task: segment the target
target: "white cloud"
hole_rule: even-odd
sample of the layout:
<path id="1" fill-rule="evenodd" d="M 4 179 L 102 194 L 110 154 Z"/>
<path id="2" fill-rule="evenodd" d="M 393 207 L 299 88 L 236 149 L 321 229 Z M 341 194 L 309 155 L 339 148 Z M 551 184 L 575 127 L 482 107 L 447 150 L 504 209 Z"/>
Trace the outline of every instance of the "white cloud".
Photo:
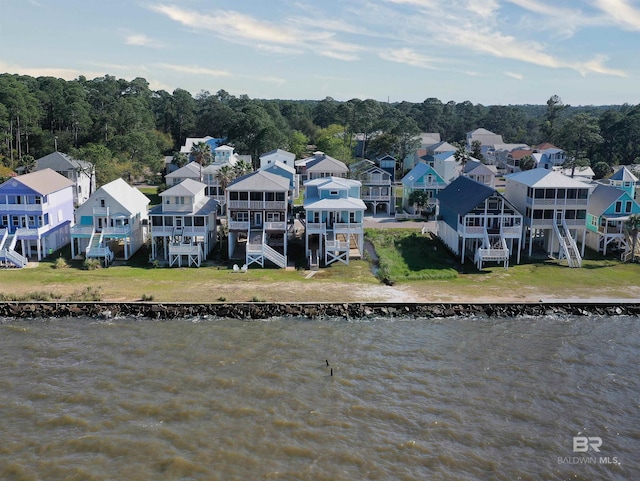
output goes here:
<path id="1" fill-rule="evenodd" d="M 194 75 L 203 75 L 215 77 L 231 77 L 234 75 L 230 72 L 226 71 L 194 66 L 176 65 L 177 64 L 158 63 L 157 66 L 161 68 L 178 72 L 182 73 L 186 73 Z"/>
<path id="2" fill-rule="evenodd" d="M 150 38 L 143 34 L 127 34 L 124 42 L 128 45 L 149 47 L 154 48 L 160 48 L 164 45 L 162 43 L 156 40 Z"/>
<path id="3" fill-rule="evenodd" d="M 504 76 L 505 75 L 512 78 L 519 80 L 523 80 L 524 78 L 525 77 L 521 74 L 516 73 L 507 71 L 504 72 Z"/>
<path id="4" fill-rule="evenodd" d="M 402 48 L 400 49 L 390 49 L 379 52 L 379 56 L 384 59 L 393 62 L 402 63 L 416 67 L 431 69 L 437 69 L 433 64 L 434 60 L 418 53 L 411 49 L 407 48 Z"/>
<path id="5" fill-rule="evenodd" d="M 640 10 L 634 7 L 626 0 L 594 0 L 594 5 L 602 10 L 608 18 L 614 20 L 618 26 L 625 29 L 634 30 L 640 30 Z"/>

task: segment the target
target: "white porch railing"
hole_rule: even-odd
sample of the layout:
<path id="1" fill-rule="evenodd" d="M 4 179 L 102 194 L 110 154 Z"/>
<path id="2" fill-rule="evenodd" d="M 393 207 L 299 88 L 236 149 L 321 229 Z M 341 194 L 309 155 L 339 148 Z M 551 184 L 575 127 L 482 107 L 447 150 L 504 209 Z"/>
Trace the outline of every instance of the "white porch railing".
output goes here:
<path id="1" fill-rule="evenodd" d="M 356 223 L 334 223 L 333 228 L 334 233 L 357 233 L 363 231 L 363 223 L 359 223 L 355 222 Z"/>
<path id="2" fill-rule="evenodd" d="M 71 234 L 75 236 L 91 236 L 93 232 L 93 226 L 74 225 L 71 229 Z"/>
<path id="3" fill-rule="evenodd" d="M 197 255 L 200 250 L 200 244 L 169 244 L 169 255 Z"/>
<path id="4" fill-rule="evenodd" d="M 574 207 L 585 206 L 588 204 L 588 199 L 550 199 L 532 198 L 528 197 L 526 201 L 527 206 L 535 207 L 536 206 L 558 206 L 569 207 L 576 206 Z"/>
<path id="5" fill-rule="evenodd" d="M 247 210 L 287 210 L 287 201 L 259 201 L 237 200 L 230 200 L 227 207 L 228 209 Z"/>
<path id="6" fill-rule="evenodd" d="M 23 256 L 15 251 L 11 249 L 0 249 L 0 260 L 2 260 L 10 262 L 18 267 L 25 267 L 28 263 L 28 259 Z"/>
<path id="7" fill-rule="evenodd" d="M 172 235 L 174 230 L 174 226 L 156 226 L 152 225 L 151 228 L 151 232 L 152 236 L 156 237 L 163 236 L 168 236 Z"/>
<path id="8" fill-rule="evenodd" d="M 317 223 L 307 222 L 306 225 L 306 229 L 308 233 L 325 233 L 326 231 L 326 224 L 324 223 Z"/>
<path id="9" fill-rule="evenodd" d="M 48 227 L 25 227 L 16 229 L 15 235 L 20 238 L 30 237 L 35 236 L 40 236 L 48 231 Z"/>
<path id="10" fill-rule="evenodd" d="M 248 221 L 239 221 L 229 220 L 228 222 L 228 226 L 229 230 L 237 230 L 248 231 L 250 227 L 250 222 Z"/>
<path id="11" fill-rule="evenodd" d="M 120 227 L 104 227 L 102 230 L 104 236 L 110 236 L 127 237 L 131 236 L 131 230 L 130 226 L 122 226 Z"/>
<path id="12" fill-rule="evenodd" d="M 0 204 L 0 212 L 43 212 L 43 207 L 47 204 Z"/>
<path id="13" fill-rule="evenodd" d="M 286 222 L 279 221 L 275 222 L 271 221 L 273 222 L 265 222 L 264 225 L 264 230 L 271 231 L 285 231 L 286 229 Z"/>

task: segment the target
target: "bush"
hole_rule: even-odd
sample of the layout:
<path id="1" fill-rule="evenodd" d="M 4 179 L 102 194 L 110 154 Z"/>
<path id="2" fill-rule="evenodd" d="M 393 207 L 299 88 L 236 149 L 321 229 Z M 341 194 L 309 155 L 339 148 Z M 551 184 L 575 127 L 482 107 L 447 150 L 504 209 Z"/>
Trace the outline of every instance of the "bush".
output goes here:
<path id="1" fill-rule="evenodd" d="M 57 258 L 54 264 L 54 268 L 59 269 L 63 268 L 67 268 L 70 266 L 69 265 L 66 260 L 66 259 L 61 256 Z"/>
<path id="2" fill-rule="evenodd" d="M 69 296 L 69 301 L 75 301 L 79 302 L 86 301 L 101 301 L 102 299 L 99 287 L 86 286 L 82 291 L 76 291 Z"/>
<path id="3" fill-rule="evenodd" d="M 253 296 L 250 302 L 266 302 L 265 300 L 260 298 L 256 296 Z"/>
<path id="4" fill-rule="evenodd" d="M 150 302 L 154 300 L 154 296 L 152 295 L 143 294 L 141 298 L 142 301 L 145 302 Z"/>
<path id="5" fill-rule="evenodd" d="M 85 259 L 84 264 L 84 268 L 87 270 L 93 270 L 97 269 L 101 267 L 101 261 L 98 259 L 92 258 L 88 258 L 90 259 Z"/>

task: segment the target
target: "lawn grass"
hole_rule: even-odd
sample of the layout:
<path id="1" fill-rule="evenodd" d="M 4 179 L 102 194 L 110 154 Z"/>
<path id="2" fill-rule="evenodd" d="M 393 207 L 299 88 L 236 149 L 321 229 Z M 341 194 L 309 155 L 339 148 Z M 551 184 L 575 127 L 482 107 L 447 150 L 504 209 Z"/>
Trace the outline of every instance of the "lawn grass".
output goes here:
<path id="1" fill-rule="evenodd" d="M 0 269 L 0 301 L 17 300 L 81 300 L 179 302 L 355 302 L 369 300 L 394 300 L 399 293 L 407 294 L 402 300 L 413 299 L 418 302 L 535 301 L 542 299 L 640 299 L 640 264 L 623 263 L 588 251 L 581 269 L 567 268 L 566 263 L 550 259 L 524 259 L 520 265 L 513 264 L 506 270 L 500 266 L 487 266 L 479 272 L 470 261 L 461 266 L 455 257 L 436 239 L 409 229 L 367 229 L 367 236 L 374 244 L 382 266 L 388 262 L 394 288 L 384 286 L 372 272 L 369 262 L 362 260 L 351 260 L 349 265 L 335 263 L 314 273 L 303 270 L 289 270 L 251 266 L 247 273 L 234 273 L 232 263 L 218 265 L 209 260 L 202 268 L 156 268 L 148 262 L 148 253 L 144 248 L 128 262 L 94 270 L 85 270 L 82 261 L 71 261 L 69 248 L 57 252 L 34 267 L 19 269 Z M 61 255 L 70 267 L 56 269 L 56 261 Z"/>
<path id="2" fill-rule="evenodd" d="M 440 241 L 430 234 L 424 235 L 414 229 L 366 229 L 366 239 L 373 244 L 379 259 L 378 268 L 378 277 L 388 283 L 402 282 L 420 280 L 449 280 L 457 277 L 456 262 L 447 252 Z"/>
<path id="3" fill-rule="evenodd" d="M 149 206 L 150 207 L 161 204 L 161 199 L 158 193 L 157 187 L 139 187 L 138 189 L 151 200 Z"/>

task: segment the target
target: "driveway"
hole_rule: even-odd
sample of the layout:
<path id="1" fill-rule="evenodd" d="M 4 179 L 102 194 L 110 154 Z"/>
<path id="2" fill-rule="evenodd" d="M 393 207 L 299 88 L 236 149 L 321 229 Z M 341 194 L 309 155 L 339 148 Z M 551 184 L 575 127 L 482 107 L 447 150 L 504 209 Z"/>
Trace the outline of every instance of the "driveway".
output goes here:
<path id="1" fill-rule="evenodd" d="M 435 221 L 416 221 L 412 220 L 396 221 L 394 217 L 385 213 L 373 214 L 366 214 L 364 218 L 364 228 L 392 228 L 415 229 L 421 229 L 425 226 L 429 231 L 434 232 L 436 225 Z"/>

